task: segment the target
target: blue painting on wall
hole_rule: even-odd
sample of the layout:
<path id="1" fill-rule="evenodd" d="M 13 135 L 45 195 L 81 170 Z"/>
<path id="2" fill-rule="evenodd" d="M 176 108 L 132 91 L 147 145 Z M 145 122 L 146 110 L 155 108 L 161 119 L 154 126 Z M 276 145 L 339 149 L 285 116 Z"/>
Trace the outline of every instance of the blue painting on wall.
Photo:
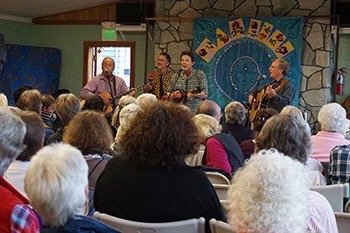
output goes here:
<path id="1" fill-rule="evenodd" d="M 3 92 L 7 97 L 9 101 L 9 105 L 14 105 L 13 96 L 13 92 L 20 87 L 27 85 L 31 86 L 39 90 L 43 93 L 54 94 L 59 86 L 61 63 L 61 50 L 54 48 L 8 44 L 6 46 L 7 52 L 7 56 L 2 70 L 0 76 L 0 92 Z"/>

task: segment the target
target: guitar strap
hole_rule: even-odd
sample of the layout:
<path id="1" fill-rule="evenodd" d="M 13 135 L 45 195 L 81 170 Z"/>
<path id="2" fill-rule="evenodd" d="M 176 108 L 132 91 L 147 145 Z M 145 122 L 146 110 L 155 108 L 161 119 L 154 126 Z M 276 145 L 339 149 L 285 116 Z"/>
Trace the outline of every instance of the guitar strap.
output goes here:
<path id="1" fill-rule="evenodd" d="M 164 96 L 163 80 L 163 75 L 164 74 L 160 73 L 160 85 L 159 83 L 160 87 L 159 89 L 160 95 L 159 94 L 160 97 Z"/>
<path id="2" fill-rule="evenodd" d="M 109 76 L 111 77 L 107 77 L 109 86 L 111 91 L 111 94 L 110 92 L 112 99 L 112 106 L 113 110 L 114 110 L 116 106 L 115 99 L 115 82 L 114 83 L 113 80 L 116 81 L 114 79 L 114 75 Z"/>

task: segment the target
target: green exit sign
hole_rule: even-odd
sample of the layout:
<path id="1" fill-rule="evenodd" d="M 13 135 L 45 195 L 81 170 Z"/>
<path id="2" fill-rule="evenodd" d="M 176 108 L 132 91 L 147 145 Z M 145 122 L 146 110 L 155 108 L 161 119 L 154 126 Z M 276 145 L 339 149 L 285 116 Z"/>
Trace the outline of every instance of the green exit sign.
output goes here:
<path id="1" fill-rule="evenodd" d="M 117 39 L 117 34 L 115 30 L 113 29 L 102 29 L 102 40 L 105 41 L 116 41 Z"/>

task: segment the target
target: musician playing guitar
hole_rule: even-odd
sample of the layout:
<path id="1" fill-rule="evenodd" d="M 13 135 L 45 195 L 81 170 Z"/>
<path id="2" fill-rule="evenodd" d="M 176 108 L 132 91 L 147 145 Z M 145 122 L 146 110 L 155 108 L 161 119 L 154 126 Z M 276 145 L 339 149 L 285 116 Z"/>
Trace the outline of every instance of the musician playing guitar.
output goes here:
<path id="1" fill-rule="evenodd" d="M 129 90 L 124 80 L 120 77 L 113 75 L 114 67 L 115 69 L 115 64 L 114 60 L 110 57 L 105 57 L 102 62 L 102 73 L 94 77 L 81 89 L 80 96 L 82 99 L 86 99 L 91 96 L 96 94 L 97 96 L 103 92 L 107 92 L 111 95 L 113 108 L 117 105 L 122 94 L 128 92 Z M 132 91 L 128 94 L 133 95 L 136 93 Z"/>
<path id="2" fill-rule="evenodd" d="M 283 59 L 275 59 L 269 68 L 269 71 L 272 82 L 256 93 L 249 95 L 248 100 L 251 105 L 250 116 L 251 123 L 254 119 L 257 111 L 261 108 L 272 108 L 280 112 L 285 106 L 290 104 L 294 96 L 295 92 L 294 88 L 291 82 L 289 82 L 285 76 L 287 75 L 289 66 L 287 61 Z"/>
<path id="3" fill-rule="evenodd" d="M 193 68 L 194 63 L 194 57 L 192 53 L 188 51 L 182 52 L 180 57 L 181 61 L 181 70 L 180 70 L 174 74 L 170 82 L 170 89 L 168 95 L 170 100 L 181 102 L 189 107 L 193 113 L 195 113 L 199 104 L 201 103 L 201 101 L 207 98 L 208 89 L 207 84 L 207 80 L 203 71 L 197 70 Z M 184 101 L 180 100 L 184 99 Z"/>

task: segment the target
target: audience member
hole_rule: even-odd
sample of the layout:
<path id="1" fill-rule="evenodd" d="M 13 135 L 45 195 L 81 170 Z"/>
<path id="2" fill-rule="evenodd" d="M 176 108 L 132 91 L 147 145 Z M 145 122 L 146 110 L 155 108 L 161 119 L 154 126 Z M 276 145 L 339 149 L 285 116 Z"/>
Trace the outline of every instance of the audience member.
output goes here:
<path id="1" fill-rule="evenodd" d="M 132 103 L 122 108 L 119 115 L 119 124 L 120 124 L 117 130 L 117 133 L 115 138 L 115 142 L 118 144 L 120 140 L 124 135 L 128 128 L 132 126 L 132 120 L 136 117 L 138 113 L 142 111 L 141 107 L 138 105 L 134 103 Z"/>
<path id="2" fill-rule="evenodd" d="M 22 110 L 32 111 L 37 113 L 40 117 L 41 116 L 42 110 L 42 103 L 41 94 L 39 90 L 35 89 L 31 89 L 29 90 L 25 90 L 20 96 L 17 102 L 17 106 Z M 46 127 L 45 130 L 45 135 L 44 144 L 45 146 L 48 142 L 48 138 L 55 133 L 54 132 L 54 131 L 48 127 Z"/>
<path id="3" fill-rule="evenodd" d="M 56 101 L 58 97 L 63 94 L 67 94 L 71 93 L 70 90 L 66 89 L 59 89 L 53 94 L 53 98 L 54 97 Z M 56 119 L 53 124 L 52 129 L 54 132 L 58 132 L 57 131 L 61 126 L 62 128 L 62 124 L 58 116 Z M 57 112 L 56 115 L 57 116 Z"/>
<path id="4" fill-rule="evenodd" d="M 203 100 L 199 105 L 197 109 L 196 114 L 205 114 L 214 117 L 219 123 L 221 120 L 222 115 L 220 106 L 214 101 L 210 100 Z"/>
<path id="5" fill-rule="evenodd" d="M 203 158 L 205 150 L 206 141 L 211 137 L 215 135 L 220 134 L 222 128 L 218 121 L 214 117 L 204 114 L 199 114 L 195 115 L 192 119 L 196 126 L 202 139 L 201 142 L 198 152 L 189 156 L 185 159 L 187 165 L 192 166 L 202 166 L 203 164 Z M 203 103 L 205 102 L 204 100 Z"/>
<path id="6" fill-rule="evenodd" d="M 227 176 L 229 179 L 231 176 L 237 169 L 243 165 L 244 161 L 244 157 L 240 149 L 239 145 L 233 136 L 228 133 L 221 133 L 221 127 L 218 122 L 215 118 L 208 115 L 202 114 L 198 114 L 193 118 L 203 135 L 208 135 L 213 134 L 209 137 L 204 137 L 205 150 L 204 151 L 202 164 L 208 169 L 211 168 L 220 172 Z M 212 134 L 217 131 L 219 133 Z M 203 134 L 206 130 L 208 132 Z"/>
<path id="7" fill-rule="evenodd" d="M 82 111 L 87 110 L 92 110 L 102 112 L 104 112 L 105 106 L 104 102 L 101 96 L 97 95 L 93 95 L 93 96 L 88 97 L 84 102 L 82 109 Z"/>
<path id="8" fill-rule="evenodd" d="M 119 116 L 121 109 L 129 104 L 134 103 L 135 103 L 136 99 L 133 96 L 127 95 L 121 97 L 119 103 L 114 112 L 112 119 L 112 127 L 113 125 L 115 129 L 118 129 L 119 125 Z"/>
<path id="9" fill-rule="evenodd" d="M 312 142 L 312 150 L 311 157 L 316 159 L 323 163 L 329 163 L 330 152 L 335 146 L 340 145 L 345 145 L 350 144 L 350 140 L 346 140 L 344 136 L 346 131 L 350 127 L 346 117 L 346 111 L 342 106 L 337 103 L 330 103 L 321 107 L 318 116 L 318 120 L 322 129 L 315 135 L 311 136 Z"/>
<path id="10" fill-rule="evenodd" d="M 285 105 L 287 106 L 283 107 L 280 113 L 283 114 L 288 114 L 292 116 L 297 117 L 301 119 L 304 119 L 305 120 L 303 115 L 299 108 L 296 107 L 291 105 Z"/>
<path id="11" fill-rule="evenodd" d="M 247 164 L 235 174 L 228 192 L 229 208 L 228 220 L 236 232 L 273 233 L 303 233 L 307 232 L 306 220 L 308 213 L 307 205 L 308 187 L 308 182 L 305 168 L 301 163 L 286 156 L 274 149 L 260 151 L 251 157 Z"/>
<path id="12" fill-rule="evenodd" d="M 254 132 L 249 128 L 245 126 L 244 125 L 247 118 L 246 111 L 245 107 L 239 102 L 237 101 L 232 101 L 232 102 L 228 104 L 225 108 L 225 123 L 223 126 L 223 132 L 229 132 L 236 140 L 238 144 L 245 140 L 254 138 Z"/>
<path id="13" fill-rule="evenodd" d="M 53 96 L 56 100 L 60 95 L 64 94 L 68 94 L 71 93 L 70 90 L 66 89 L 57 89 L 57 90 L 53 95 Z"/>
<path id="14" fill-rule="evenodd" d="M 17 106 L 22 110 L 34 111 L 40 115 L 41 115 L 42 104 L 41 95 L 40 91 L 36 89 L 32 89 L 30 90 L 25 90 L 20 96 L 17 102 Z"/>
<path id="15" fill-rule="evenodd" d="M 157 103 L 157 97 L 153 94 L 148 93 L 144 93 L 142 94 L 136 98 L 135 103 L 142 109 L 151 104 Z"/>
<path id="16" fill-rule="evenodd" d="M 278 111 L 272 108 L 261 108 L 263 109 L 259 109 L 252 123 L 253 123 L 253 129 L 255 136 L 260 132 L 263 126 L 268 119 L 273 116 L 278 114 Z M 249 159 L 254 152 L 255 150 L 255 146 L 256 142 L 255 138 L 253 139 L 249 139 L 245 140 L 240 143 L 240 147 L 243 154 L 246 159 Z"/>
<path id="17" fill-rule="evenodd" d="M 27 90 L 30 90 L 35 89 L 33 87 L 29 85 L 25 85 L 25 86 L 20 87 L 15 90 L 13 94 L 13 95 L 15 106 L 18 106 L 17 103 L 20 96 L 23 92 Z"/>
<path id="18" fill-rule="evenodd" d="M 146 222 L 168 222 L 203 217 L 208 220 L 214 218 L 225 221 L 220 203 L 214 189 L 206 176 L 199 168 L 186 166 L 184 160 L 186 156 L 197 150 L 200 140 L 197 129 L 191 119 L 192 113 L 179 105 L 163 102 L 147 107 L 140 112 L 134 120 L 132 127 L 128 128 L 120 143 L 123 155 L 111 159 L 97 181 L 94 200 L 96 210 L 125 219 Z"/>
<path id="19" fill-rule="evenodd" d="M 69 123 L 64 132 L 63 137 L 63 142 L 67 143 L 75 147 L 81 151 L 89 167 L 89 187 L 94 189 L 98 177 L 103 170 L 107 163 L 112 157 L 112 152 L 110 148 L 113 141 L 112 133 L 109 125 L 103 114 L 95 111 L 86 110 L 76 114 Z"/>
<path id="20" fill-rule="evenodd" d="M 286 155 L 304 164 L 305 164 L 310 154 L 311 148 L 311 134 L 310 129 L 305 121 L 301 121 L 297 118 L 287 114 L 280 114 L 272 117 L 267 121 L 260 132 L 257 137 L 256 152 L 261 151 L 259 150 L 274 148 Z M 308 196 L 308 216 L 305 220 L 309 231 L 314 232 L 322 232 L 329 233 L 338 232 L 334 214 L 332 209 L 325 197 L 318 193 L 313 191 L 309 191 Z"/>
<path id="21" fill-rule="evenodd" d="M 79 99 L 73 94 L 69 93 L 67 94 L 63 94 L 58 97 L 55 102 L 56 108 L 56 112 L 62 124 L 62 126 L 52 135 L 48 138 L 48 144 L 57 142 L 61 142 L 65 128 L 73 117 L 74 117 L 74 115 L 80 111 L 80 103 Z"/>
<path id="22" fill-rule="evenodd" d="M 350 183 L 350 145 L 339 145 L 332 149 L 330 153 L 329 175 L 329 181 L 331 184 L 344 183 Z"/>
<path id="23" fill-rule="evenodd" d="M 306 162 L 306 169 L 310 172 L 308 176 L 314 176 L 314 180 L 315 180 L 312 184 L 317 185 L 321 184 L 326 185 L 326 179 L 322 174 L 323 170 L 324 170 L 322 165 L 321 162 L 313 158 L 309 157 L 308 158 Z M 302 112 L 296 107 L 295 106 L 287 105 L 282 109 L 281 114 L 286 114 L 297 118 L 299 121 L 307 123 L 303 116 Z M 317 172 L 313 174 L 312 172 Z"/>
<path id="24" fill-rule="evenodd" d="M 38 114 L 32 111 L 21 111 L 16 114 L 22 119 L 26 126 L 26 133 L 23 142 L 25 148 L 10 165 L 5 174 L 5 178 L 23 194 L 26 195 L 24 191 L 24 177 L 30 163 L 31 158 L 37 151 L 43 147 L 44 140 L 45 134 L 45 125 L 43 121 Z"/>
<path id="25" fill-rule="evenodd" d="M 28 195 L 30 202 L 38 212 L 42 219 L 44 227 L 41 231 L 43 233 L 55 233 L 64 232 L 68 233 L 85 232 L 94 232 L 98 233 L 107 232 L 117 232 L 110 227 L 92 218 L 83 215 L 88 211 L 87 201 L 88 173 L 88 167 L 80 151 L 72 146 L 61 143 L 46 146 L 35 154 L 32 160 L 25 178 L 25 189 Z"/>
<path id="26" fill-rule="evenodd" d="M 13 186 L 4 178 L 4 174 L 11 163 L 24 149 L 23 140 L 26 133 L 26 127 L 23 121 L 14 113 L 6 107 L 0 107 L 0 182 L 0 232 L 4 233 L 21 232 L 26 232 L 30 233 L 39 232 L 40 226 L 39 220 L 36 214 L 30 206 L 23 208 L 24 212 L 17 212 L 18 208 L 14 207 L 18 204 L 21 205 L 28 204 L 28 200 Z"/>
<path id="27" fill-rule="evenodd" d="M 42 106 L 41 117 L 48 128 L 52 129 L 52 126 L 55 121 L 57 118 L 56 114 L 55 113 L 55 100 L 51 95 L 47 94 L 43 94 L 41 97 L 42 102 Z"/>

